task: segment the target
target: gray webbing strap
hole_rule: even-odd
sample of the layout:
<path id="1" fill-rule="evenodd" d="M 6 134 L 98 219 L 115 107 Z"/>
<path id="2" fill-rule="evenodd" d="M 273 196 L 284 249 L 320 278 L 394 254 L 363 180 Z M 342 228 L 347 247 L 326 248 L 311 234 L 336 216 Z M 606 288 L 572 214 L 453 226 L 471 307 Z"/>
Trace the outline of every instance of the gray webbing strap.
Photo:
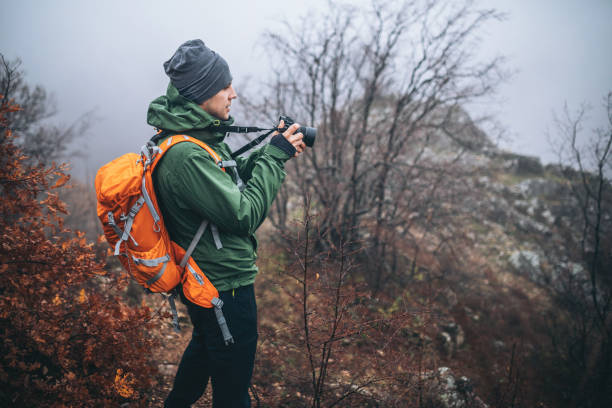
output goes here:
<path id="1" fill-rule="evenodd" d="M 118 237 L 121 237 L 123 234 L 123 230 L 121 230 L 115 222 L 113 213 L 109 211 L 107 215 L 108 223 L 114 230 Z"/>
<path id="2" fill-rule="evenodd" d="M 170 256 L 167 254 L 164 256 L 159 258 L 151 259 L 143 259 L 132 256 L 132 260 L 133 259 L 135 264 L 139 265 L 143 265 L 147 267 L 155 267 L 162 263 L 166 263 L 170 260 Z"/>
<path id="3" fill-rule="evenodd" d="M 214 297 L 211 302 L 213 304 L 216 317 L 218 323 L 220 327 L 223 337 L 226 346 L 235 342 L 231 334 L 227 325 L 226 319 L 225 319 L 222 311 L 223 301 L 217 297 Z"/>
<path id="4" fill-rule="evenodd" d="M 160 217 L 156 210 L 148 193 L 146 187 L 146 180 L 145 176 L 143 176 L 142 181 L 142 188 L 141 188 L 144 199 L 154 220 L 156 227 L 160 220 Z"/>
<path id="5" fill-rule="evenodd" d="M 190 264 L 186 264 L 188 269 L 200 285 L 200 286 L 204 286 L 205 283 L 204 282 L 201 276 L 197 274 L 197 273 L 192 267 Z"/>
<path id="6" fill-rule="evenodd" d="M 130 234 L 131 230 L 135 217 L 142 207 L 144 203 L 144 199 L 141 195 L 139 198 L 130 210 L 128 216 L 126 217 L 125 228 L 122 235 L 121 240 L 126 242 Z"/>
<path id="7" fill-rule="evenodd" d="M 236 182 L 237 186 L 241 192 L 246 188 L 246 186 L 240 177 L 236 167 L 233 167 L 232 169 L 236 179 Z"/>
<path id="8" fill-rule="evenodd" d="M 120 254 L 120 248 L 122 241 L 122 239 L 120 239 L 116 242 L 115 247 L 114 255 L 117 256 Z"/>
<path id="9" fill-rule="evenodd" d="M 189 246 L 186 251 L 184 256 L 180 262 L 180 268 L 185 267 L 189 259 L 201 237 L 209 223 L 209 220 L 203 220 L 200 225 Z"/>
<path id="10" fill-rule="evenodd" d="M 237 168 L 237 164 L 235 160 L 230 160 L 226 161 L 222 161 L 218 163 L 219 167 L 224 168 L 232 168 L 236 181 L 236 183 L 238 187 L 241 192 L 246 188 L 246 186 L 240 177 Z"/>
<path id="11" fill-rule="evenodd" d="M 160 271 L 153 277 L 147 281 L 146 280 L 146 285 L 149 286 L 150 286 L 157 281 L 162 277 L 165 271 L 167 266 L 167 262 L 164 262 L 164 263 Z"/>
<path id="12" fill-rule="evenodd" d="M 151 163 L 154 159 L 157 153 L 161 153 L 162 151 L 160 148 L 153 143 L 149 142 L 141 147 L 141 154 L 145 156 L 144 168 L 146 169 Z"/>
<path id="13" fill-rule="evenodd" d="M 180 328 L 179 324 L 178 315 L 175 302 L 175 297 L 177 296 L 176 292 L 174 292 L 167 297 L 171 310 L 173 317 L 173 323 L 174 331 L 176 332 L 180 332 Z"/>
<path id="14" fill-rule="evenodd" d="M 107 215 L 108 220 L 108 224 L 113 228 L 118 237 L 122 237 L 123 233 L 123 231 L 116 223 L 113 213 L 109 211 Z M 138 246 L 138 244 L 131 234 L 129 234 L 130 239 L 131 239 L 135 246 Z"/>
<path id="15" fill-rule="evenodd" d="M 229 160 L 225 161 L 222 161 L 218 162 L 219 167 L 224 168 L 237 167 L 237 164 L 235 160 Z"/>
<path id="16" fill-rule="evenodd" d="M 145 156 L 146 160 L 145 162 L 145 166 L 149 164 L 151 160 L 151 152 L 146 144 L 141 147 L 141 153 Z"/>
<path id="17" fill-rule="evenodd" d="M 135 216 L 139 212 L 142 207 L 144 203 L 144 199 L 141 195 L 136 203 L 132 207 L 129 212 L 128 216 L 126 217 L 125 228 L 121 237 L 117 242 L 115 247 L 115 251 L 114 255 L 119 255 L 120 246 L 122 241 L 127 241 L 128 237 L 130 237 L 130 233 Z"/>
<path id="18" fill-rule="evenodd" d="M 218 229 L 216 225 L 212 224 L 211 225 L 211 231 L 217 250 L 222 249 L 223 247 L 220 237 Z"/>

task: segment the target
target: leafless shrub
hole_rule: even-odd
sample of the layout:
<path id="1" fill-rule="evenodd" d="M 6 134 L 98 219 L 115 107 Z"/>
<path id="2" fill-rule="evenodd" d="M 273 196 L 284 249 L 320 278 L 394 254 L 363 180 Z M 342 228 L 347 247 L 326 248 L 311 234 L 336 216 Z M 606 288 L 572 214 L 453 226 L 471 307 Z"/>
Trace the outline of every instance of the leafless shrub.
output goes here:
<path id="1" fill-rule="evenodd" d="M 463 108 L 467 103 L 490 94 L 504 77 L 501 57 L 479 64 L 472 55 L 478 31 L 487 21 L 502 18 L 495 10 L 478 10 L 472 2 L 412 1 L 399 4 L 375 1 L 369 11 L 332 3 L 324 15 L 309 18 L 303 25 L 288 24 L 282 29 L 267 34 L 266 41 L 277 69 L 260 104 L 252 104 L 263 113 L 272 110 L 289 113 L 301 122 L 318 128 L 317 145 L 302 159 L 290 163 L 291 180 L 281 192 L 271 219 L 279 229 L 284 230 L 295 211 L 310 195 L 316 208 L 321 209 L 321 227 L 326 239 L 318 245 L 321 250 L 342 241 L 363 244 L 365 258 L 376 260 L 381 267 L 371 268 L 370 284 L 377 289 L 390 276 L 414 262 L 414 256 L 424 249 L 428 236 L 443 247 L 452 242 L 452 221 L 458 214 L 442 203 L 469 195 L 470 189 L 462 180 L 476 170 L 469 152 L 486 148 L 490 142 L 479 129 L 479 122 L 472 119 Z M 406 246 L 410 248 L 412 260 L 405 257 Z"/>
<path id="2" fill-rule="evenodd" d="M 30 163 L 46 165 L 66 159 L 71 156 L 86 154 L 83 150 L 75 147 L 73 142 L 85 135 L 90 126 L 93 116 L 91 112 L 83 115 L 67 127 L 52 124 L 48 121 L 57 113 L 56 104 L 53 98 L 42 86 L 38 85 L 32 88 L 25 80 L 25 75 L 22 69 L 20 60 L 8 61 L 0 53 L 0 103 L 5 104 L 10 102 L 19 105 L 20 109 L 7 115 L 7 128 L 11 130 L 16 137 L 16 141 Z"/>
<path id="3" fill-rule="evenodd" d="M 409 402 L 417 404 L 422 395 L 426 372 L 432 372 L 434 355 L 432 342 L 427 340 L 426 332 L 431 324 L 432 315 L 429 305 L 409 300 L 393 304 L 373 298 L 370 291 L 354 277 L 355 258 L 350 245 L 342 243 L 324 252 L 315 250 L 316 242 L 321 239 L 317 213 L 311 212 L 311 207 L 307 206 L 297 229 L 285 236 L 287 258 L 283 255 L 284 265 L 280 268 L 276 285 L 288 300 L 289 306 L 279 321 L 275 321 L 274 329 L 266 322 L 262 324 L 263 343 L 260 347 L 259 366 L 281 371 L 283 396 L 272 397 L 274 390 L 266 390 L 256 372 L 253 390 L 266 395 L 266 401 L 271 404 L 319 407 L 353 407 L 376 406 L 403 407 Z M 268 365 L 271 358 L 282 358 L 285 363 L 281 366 Z M 273 308 L 285 310 L 279 295 Z M 266 383 L 274 382 L 266 369 Z"/>
<path id="4" fill-rule="evenodd" d="M 584 106 L 572 115 L 566 105 L 562 117 L 556 118 L 557 132 L 561 141 L 558 152 L 561 163 L 562 175 L 568 188 L 568 198 L 565 202 L 567 217 L 558 225 L 560 240 L 550 244 L 564 249 L 566 258 L 552 267 L 553 278 L 550 282 L 549 290 L 555 301 L 555 310 L 550 313 L 550 332 L 560 385 L 566 398 L 573 403 L 589 407 L 608 406 L 612 401 L 611 389 L 612 385 L 612 190 L 609 177 L 612 160 L 612 93 L 608 93 L 604 103 L 608 121 L 605 127 L 596 129 L 588 141 L 583 142 L 583 124 L 587 110 Z"/>

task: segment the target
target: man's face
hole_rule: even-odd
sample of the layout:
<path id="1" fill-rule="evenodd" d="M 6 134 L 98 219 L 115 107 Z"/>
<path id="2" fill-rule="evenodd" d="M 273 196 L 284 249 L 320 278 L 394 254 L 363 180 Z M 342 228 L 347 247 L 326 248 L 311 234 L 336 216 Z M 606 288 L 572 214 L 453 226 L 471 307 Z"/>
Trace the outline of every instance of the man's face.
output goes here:
<path id="1" fill-rule="evenodd" d="M 216 94 L 202 103 L 200 106 L 205 111 L 221 120 L 225 120 L 229 119 L 231 103 L 233 99 L 237 98 L 237 95 L 231 83 L 227 87 L 221 90 Z"/>

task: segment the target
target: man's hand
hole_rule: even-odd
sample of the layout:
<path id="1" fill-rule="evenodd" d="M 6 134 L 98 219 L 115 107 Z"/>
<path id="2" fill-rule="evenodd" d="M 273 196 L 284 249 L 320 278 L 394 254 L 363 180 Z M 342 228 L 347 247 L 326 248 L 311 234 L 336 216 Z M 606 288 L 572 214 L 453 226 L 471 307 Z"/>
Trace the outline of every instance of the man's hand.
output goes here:
<path id="1" fill-rule="evenodd" d="M 305 150 L 306 146 L 304 142 L 302 141 L 303 137 L 303 133 L 295 133 L 300 126 L 299 124 L 295 123 L 284 132 L 282 134 L 294 147 L 296 150 L 295 157 L 296 157 Z M 279 129 L 285 127 L 284 121 L 281 120 L 278 127 Z M 278 134 L 278 132 L 274 132 L 274 135 Z"/>

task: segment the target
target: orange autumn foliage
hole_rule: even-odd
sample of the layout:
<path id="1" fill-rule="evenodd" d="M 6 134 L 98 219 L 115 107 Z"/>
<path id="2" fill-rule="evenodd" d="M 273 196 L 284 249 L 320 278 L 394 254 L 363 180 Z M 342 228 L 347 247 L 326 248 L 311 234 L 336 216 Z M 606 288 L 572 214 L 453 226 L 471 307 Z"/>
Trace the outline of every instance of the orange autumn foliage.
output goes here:
<path id="1" fill-rule="evenodd" d="M 0 406 L 29 407 L 115 407 L 130 400 L 130 406 L 147 406 L 143 397 L 153 384 L 156 371 L 150 359 L 155 341 L 146 333 L 156 323 L 149 308 L 128 306 L 119 296 L 126 283 L 124 277 L 105 271 L 104 262 L 97 259 L 93 244 L 87 242 L 82 233 L 68 230 L 62 223 L 66 208 L 53 190 L 65 185 L 69 178 L 62 166 L 52 165 L 48 167 L 27 165 L 24 156 L 18 148 L 5 119 L 6 114 L 19 108 L 0 97 L 0 226 Z"/>

